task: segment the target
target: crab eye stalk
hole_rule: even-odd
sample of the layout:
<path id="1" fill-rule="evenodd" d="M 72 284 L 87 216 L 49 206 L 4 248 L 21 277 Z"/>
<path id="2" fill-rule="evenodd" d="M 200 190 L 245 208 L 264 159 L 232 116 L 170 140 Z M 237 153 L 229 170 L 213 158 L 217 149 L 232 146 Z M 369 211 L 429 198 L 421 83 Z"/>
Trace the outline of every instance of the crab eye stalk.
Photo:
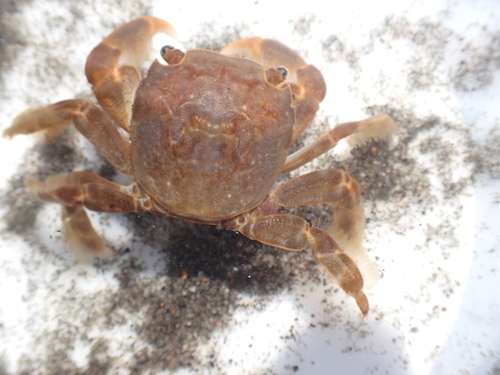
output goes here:
<path id="1" fill-rule="evenodd" d="M 185 54 L 185 53 L 169 45 L 166 45 L 161 48 L 160 53 L 162 58 L 170 65 L 174 65 L 180 63 L 180 62 L 183 58 Z"/>
<path id="2" fill-rule="evenodd" d="M 284 67 L 281 66 L 273 68 L 270 68 L 265 71 L 266 79 L 269 83 L 275 86 L 277 86 L 283 82 L 288 78 L 288 69 Z"/>

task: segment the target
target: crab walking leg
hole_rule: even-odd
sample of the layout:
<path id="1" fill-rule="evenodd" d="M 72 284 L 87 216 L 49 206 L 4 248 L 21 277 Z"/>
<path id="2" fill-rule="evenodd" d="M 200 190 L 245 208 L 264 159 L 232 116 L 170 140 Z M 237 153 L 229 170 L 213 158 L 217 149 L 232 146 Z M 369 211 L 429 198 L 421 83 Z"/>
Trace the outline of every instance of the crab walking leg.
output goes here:
<path id="1" fill-rule="evenodd" d="M 57 132 L 72 123 L 81 134 L 87 138 L 108 161 L 123 172 L 128 173 L 131 165 L 129 155 L 129 140 L 122 136 L 115 125 L 107 115 L 99 108 L 83 100 L 75 99 L 62 101 L 54 104 L 30 109 L 17 116 L 10 127 L 4 131 L 4 136 L 8 137 L 12 137 L 19 134 L 28 134 L 40 131 L 46 131 L 49 135 Z"/>
<path id="2" fill-rule="evenodd" d="M 356 146 L 372 139 L 384 138 L 392 134 L 396 129 L 396 125 L 393 119 L 387 114 L 378 114 L 369 118 L 359 121 L 343 123 L 324 133 L 312 143 L 287 157 L 286 161 L 281 173 L 284 174 L 294 170 L 312 160 L 336 146 L 341 139 L 348 137 L 352 146 Z"/>
<path id="3" fill-rule="evenodd" d="M 175 30 L 168 22 L 161 19 L 149 16 L 145 16 L 134 20 L 118 27 L 97 46 L 93 50 L 88 57 L 85 70 L 88 81 L 92 84 L 94 93 L 103 109 L 125 130 L 129 132 L 133 100 L 141 79 L 141 75 L 137 67 L 144 61 L 150 49 L 152 37 L 158 33 L 164 33 L 174 38 L 178 37 Z"/>
<path id="4" fill-rule="evenodd" d="M 64 239 L 69 249 L 81 263 L 90 264 L 94 256 L 110 256 L 114 253 L 106 246 L 102 237 L 98 235 L 93 227 L 85 210 L 82 205 L 76 205 L 71 207 L 67 207 L 63 206 L 61 215 L 64 226 Z"/>
<path id="5" fill-rule="evenodd" d="M 284 67 L 289 71 L 288 78 L 282 83 L 281 87 L 285 87 L 289 84 L 295 101 L 296 113 L 296 121 L 292 141 L 296 139 L 305 129 L 314 117 L 319 107 L 319 103 L 324 99 L 326 92 L 326 85 L 323 76 L 315 66 L 307 64 L 296 52 L 278 41 L 260 38 L 249 38 L 239 40 L 228 45 L 221 50 L 222 54 L 245 57 L 250 59 L 260 64 L 266 69 L 277 67 Z"/>
<path id="6" fill-rule="evenodd" d="M 369 310 L 369 303 L 363 291 L 363 278 L 356 264 L 327 233 L 320 229 L 310 227 L 306 220 L 294 215 L 286 214 L 261 215 L 261 211 L 257 210 L 247 216 L 233 219 L 233 228 L 251 239 L 273 246 L 293 251 L 303 251 L 307 246 L 311 246 L 316 258 L 323 267 L 337 282 L 343 290 L 354 298 L 363 315 L 367 314 Z M 228 222 L 224 226 L 231 227 Z"/>
<path id="7" fill-rule="evenodd" d="M 72 172 L 72 173 L 50 176 L 44 183 L 32 178 L 25 179 L 25 184 L 34 196 L 43 201 L 59 203 L 63 206 L 62 216 L 65 229 L 65 239 L 69 247 L 77 256 L 80 260 L 85 262 L 90 256 L 109 254 L 110 250 L 106 248 L 103 240 L 95 231 L 91 224 L 84 207 L 94 211 L 116 213 L 121 213 L 147 211 L 151 209 L 151 202 L 147 196 L 143 196 L 135 183 L 129 186 L 123 186 L 116 184 L 90 172 Z"/>
<path id="8" fill-rule="evenodd" d="M 365 218 L 360 196 L 360 188 L 358 182 L 345 171 L 338 169 L 326 169 L 312 172 L 298 177 L 280 186 L 271 193 L 268 200 L 281 207 L 288 207 L 334 203 L 332 235 L 341 245 L 343 249 L 349 252 L 353 256 L 358 255 L 352 252 L 360 251 L 364 232 Z"/>

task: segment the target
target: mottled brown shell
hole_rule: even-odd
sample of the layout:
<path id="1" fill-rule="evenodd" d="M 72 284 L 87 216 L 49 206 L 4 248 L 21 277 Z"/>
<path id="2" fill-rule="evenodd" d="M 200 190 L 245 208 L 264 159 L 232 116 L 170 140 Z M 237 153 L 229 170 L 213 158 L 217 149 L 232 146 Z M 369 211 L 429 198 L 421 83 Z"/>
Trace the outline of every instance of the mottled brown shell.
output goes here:
<path id="1" fill-rule="evenodd" d="M 263 201 L 277 178 L 288 154 L 293 132 L 294 118 L 290 88 L 279 89 L 266 81 L 264 68 L 251 60 L 227 56 L 207 50 L 190 50 L 179 64 L 166 66 L 157 62 L 153 64 L 143 82 L 137 90 L 131 126 L 131 161 L 136 180 L 163 207 L 178 214 L 204 219 L 224 219 L 253 208 Z"/>

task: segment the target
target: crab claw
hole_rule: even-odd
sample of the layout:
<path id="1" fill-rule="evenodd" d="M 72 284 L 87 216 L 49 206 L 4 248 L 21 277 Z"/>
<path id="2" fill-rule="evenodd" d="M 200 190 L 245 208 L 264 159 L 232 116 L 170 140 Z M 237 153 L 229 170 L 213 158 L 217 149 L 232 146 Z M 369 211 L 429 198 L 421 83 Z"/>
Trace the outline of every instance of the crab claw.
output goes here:
<path id="1" fill-rule="evenodd" d="M 119 26 L 98 45 L 93 49 L 87 60 L 85 70 L 88 81 L 92 84 L 94 93 L 103 109 L 124 129 L 128 131 L 132 105 L 136 90 L 141 80 L 141 75 L 137 67 L 142 63 L 147 56 L 150 49 L 152 37 L 158 33 L 165 33 L 174 38 L 178 37 L 175 29 L 167 22 L 161 19 L 149 16 L 145 16 Z"/>

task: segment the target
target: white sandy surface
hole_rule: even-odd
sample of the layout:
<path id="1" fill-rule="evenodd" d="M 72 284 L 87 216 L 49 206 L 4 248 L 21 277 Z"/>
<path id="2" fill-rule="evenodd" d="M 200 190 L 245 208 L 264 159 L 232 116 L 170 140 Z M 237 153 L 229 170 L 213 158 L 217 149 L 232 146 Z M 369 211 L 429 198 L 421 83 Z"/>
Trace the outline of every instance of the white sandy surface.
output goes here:
<path id="1" fill-rule="evenodd" d="M 378 142 L 353 150 L 345 144 L 292 173 L 292 177 L 319 168 L 343 167 L 353 173 L 362 186 L 367 219 L 365 244 L 383 275 L 368 292 L 372 310 L 363 320 L 355 305 L 316 264 L 309 253 L 290 254 L 241 239 L 238 235 L 149 215 L 118 215 L 90 214 L 95 226 L 118 256 L 90 267 L 78 264 L 67 251 L 62 240 L 59 206 L 39 204 L 26 195 L 21 177 L 84 169 L 108 174 L 117 182 L 123 178 L 113 174 L 89 143 L 70 130 L 56 144 L 48 145 L 34 137 L 0 138 L 0 217 L 0 373 L 10 374 L 394 374 L 500 374 L 500 252 L 500 73 L 500 4 L 496 1 L 366 1 L 290 3 L 255 1 L 172 2 L 148 1 L 58 2 L 35 0 L 1 10 L 2 69 L 0 83 L 0 130 L 6 129 L 16 115 L 29 107 L 74 97 L 93 99 L 82 69 L 88 52 L 117 25 L 147 13 L 166 19 L 177 28 L 182 48 L 219 48 L 238 37 L 259 36 L 277 39 L 300 52 L 307 61 L 317 66 L 325 76 L 329 91 L 314 122 L 299 141 L 306 145 L 333 125 L 386 110 L 398 121 L 399 131 L 387 142 Z M 299 212 L 309 220 L 318 220 L 319 208 Z"/>

